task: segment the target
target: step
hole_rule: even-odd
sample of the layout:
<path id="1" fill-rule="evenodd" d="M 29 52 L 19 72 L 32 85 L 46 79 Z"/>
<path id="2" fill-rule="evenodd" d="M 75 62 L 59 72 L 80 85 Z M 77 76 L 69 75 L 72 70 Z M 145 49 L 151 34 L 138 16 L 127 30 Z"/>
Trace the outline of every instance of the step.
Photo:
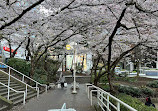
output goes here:
<path id="1" fill-rule="evenodd" d="M 20 86 L 21 85 L 14 83 L 16 84 L 10 84 L 11 89 L 12 88 Z M 6 86 L 0 85 L 0 89 L 7 88 Z M 21 87 L 23 87 L 22 85 Z"/>
<path id="2" fill-rule="evenodd" d="M 9 106 L 3 105 L 4 106 L 0 107 L 0 111 L 6 111 L 8 107 Z"/>
<path id="3" fill-rule="evenodd" d="M 5 98 L 8 94 L 7 90 L 6 92 L 4 92 L 0 93 L 0 95 L 4 97 L 5 95 Z M 10 92 L 10 96 L 11 95 L 14 93 L 17 93 L 11 90 Z M 28 92 L 31 92 L 30 88 L 29 90 L 28 88 Z M 34 92 L 34 91 L 33 90 L 33 92 Z"/>
<path id="4" fill-rule="evenodd" d="M 8 78 L 0 76 L 0 81 L 3 80 L 8 80 Z"/>
<path id="5" fill-rule="evenodd" d="M 8 90 L 8 88 L 4 88 L 6 89 L 0 89 L 0 94 L 4 92 L 7 92 Z M 20 88 L 16 91 L 25 91 L 25 88 L 23 86 L 22 88 Z M 12 90 L 11 89 L 11 91 L 12 91 Z"/>
<path id="6" fill-rule="evenodd" d="M 16 96 L 18 96 L 22 94 L 23 96 L 23 93 L 17 93 L 15 92 L 11 94 L 10 95 L 9 97 L 10 99 Z M 8 98 L 7 97 L 8 95 L 6 95 L 2 97 Z"/>
<path id="7" fill-rule="evenodd" d="M 2 96 L 8 95 L 8 92 L 4 92 L 0 93 L 1 97 Z M 11 89 L 10 94 L 14 93 L 14 90 L 13 92 Z"/>
<path id="8" fill-rule="evenodd" d="M 8 85 L 8 81 L 0 81 L 2 83 L 6 85 Z M 10 81 L 10 84 L 16 84 L 16 82 Z"/>
<path id="9" fill-rule="evenodd" d="M 21 99 L 17 99 L 17 100 L 13 102 L 13 105 L 16 105 L 23 102 L 23 95 L 22 98 L 18 97 Z M 38 95 L 35 93 L 32 94 L 28 94 L 27 98 L 25 99 L 27 100 L 36 96 Z"/>
<path id="10" fill-rule="evenodd" d="M 13 103 L 21 99 L 23 99 L 24 96 L 21 92 L 21 94 L 15 97 L 9 99 L 13 102 Z"/>

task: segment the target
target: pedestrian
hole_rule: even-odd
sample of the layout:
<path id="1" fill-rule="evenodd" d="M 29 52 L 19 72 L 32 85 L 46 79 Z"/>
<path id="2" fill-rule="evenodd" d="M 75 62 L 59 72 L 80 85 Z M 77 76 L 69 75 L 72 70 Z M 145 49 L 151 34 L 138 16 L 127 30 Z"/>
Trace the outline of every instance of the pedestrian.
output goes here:
<path id="1" fill-rule="evenodd" d="M 155 107 L 155 106 L 151 101 L 150 97 L 148 96 L 146 99 L 145 105 L 147 106 L 151 106 Z"/>
<path id="2" fill-rule="evenodd" d="M 62 75 L 60 79 L 61 87 L 62 88 L 64 88 L 65 77 Z"/>

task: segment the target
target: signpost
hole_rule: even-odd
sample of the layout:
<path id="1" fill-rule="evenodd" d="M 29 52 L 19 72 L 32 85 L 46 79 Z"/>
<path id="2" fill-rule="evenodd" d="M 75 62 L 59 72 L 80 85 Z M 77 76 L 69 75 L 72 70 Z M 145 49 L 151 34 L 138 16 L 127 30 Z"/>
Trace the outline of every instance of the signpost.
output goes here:
<path id="1" fill-rule="evenodd" d="M 71 45 L 66 45 L 66 49 L 68 50 L 73 49 L 74 50 L 73 59 L 73 71 L 74 69 L 73 74 L 74 80 L 73 85 L 73 89 L 72 94 L 77 94 L 76 87 L 76 56 L 75 58 L 76 54 L 76 50 L 75 47 L 74 47 Z M 72 44 L 75 45 L 77 44 Z"/>

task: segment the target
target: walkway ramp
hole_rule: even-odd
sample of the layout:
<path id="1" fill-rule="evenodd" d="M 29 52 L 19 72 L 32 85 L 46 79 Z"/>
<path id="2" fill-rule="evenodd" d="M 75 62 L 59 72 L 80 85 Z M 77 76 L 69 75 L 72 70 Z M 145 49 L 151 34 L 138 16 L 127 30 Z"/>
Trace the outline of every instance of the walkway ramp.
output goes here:
<path id="1" fill-rule="evenodd" d="M 56 88 L 55 90 L 49 90 L 48 93 L 41 94 L 39 99 L 35 98 L 30 100 L 26 103 L 27 104 L 23 106 L 19 106 L 12 108 L 15 110 L 9 110 L 12 111 L 47 111 L 51 109 L 60 109 L 63 104 L 66 103 L 67 108 L 71 108 L 76 110 L 77 111 L 95 111 L 94 107 L 90 105 L 90 102 L 87 96 L 87 94 L 85 90 L 86 88 L 85 84 L 80 84 L 79 87 L 81 87 L 77 90 L 77 94 L 73 94 L 71 93 L 72 91 L 71 86 L 72 85 L 68 84 L 68 87 L 63 89 L 60 89 Z"/>

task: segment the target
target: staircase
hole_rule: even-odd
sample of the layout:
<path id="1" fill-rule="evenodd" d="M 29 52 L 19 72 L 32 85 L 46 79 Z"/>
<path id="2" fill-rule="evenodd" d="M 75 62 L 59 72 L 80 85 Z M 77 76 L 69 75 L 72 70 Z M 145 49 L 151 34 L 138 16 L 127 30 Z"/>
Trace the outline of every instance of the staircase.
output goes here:
<path id="1" fill-rule="evenodd" d="M 0 70 L 0 111 L 6 111 L 8 109 L 12 108 L 13 106 L 18 104 L 21 103 L 25 104 L 25 101 L 31 98 L 36 96 L 38 97 L 40 92 L 41 93 L 44 92 L 47 87 L 46 88 L 42 88 L 42 86 L 46 86 L 47 85 L 43 85 L 32 79 L 22 74 L 18 74 L 18 77 L 17 74 L 18 71 L 6 65 L 7 67 L 7 69 Z M 34 81 L 34 87 L 26 83 L 29 81 L 25 79 L 28 79 L 32 81 L 32 84 Z M 22 80 L 20 80 L 20 77 L 18 78 L 19 75 L 22 75 Z M 16 71 L 12 75 L 11 72 L 13 73 L 14 72 L 10 70 L 12 69 L 12 70 Z M 8 71 L 9 73 L 6 72 Z M 15 75 L 16 73 L 16 77 Z"/>

